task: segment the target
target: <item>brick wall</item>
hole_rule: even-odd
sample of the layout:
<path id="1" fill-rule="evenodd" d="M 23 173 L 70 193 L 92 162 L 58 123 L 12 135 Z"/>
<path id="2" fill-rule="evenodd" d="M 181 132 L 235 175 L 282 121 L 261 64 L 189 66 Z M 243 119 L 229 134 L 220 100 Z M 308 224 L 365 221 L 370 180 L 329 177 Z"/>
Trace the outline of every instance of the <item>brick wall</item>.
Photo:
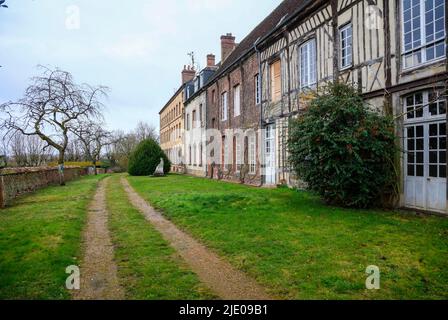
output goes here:
<path id="1" fill-rule="evenodd" d="M 4 174 L 0 174 L 0 209 L 11 203 L 12 200 L 20 195 L 34 191 L 51 185 L 55 185 L 59 184 L 59 176 L 58 169 L 54 168 L 47 168 L 49 169 L 29 170 L 21 170 L 18 172 Z M 87 174 L 87 169 L 83 168 L 66 168 L 64 171 L 65 180 L 70 181 Z"/>
<path id="2" fill-rule="evenodd" d="M 226 129 L 240 129 L 244 131 L 251 129 L 257 132 L 260 124 L 260 106 L 256 106 L 255 95 L 255 77 L 259 71 L 259 67 L 257 57 L 253 54 L 236 66 L 228 73 L 222 75 L 209 86 L 207 90 L 207 130 L 212 128 L 220 130 L 222 135 L 226 135 Z M 261 169 L 258 148 L 260 138 L 256 135 L 257 160 L 256 173 L 252 175 L 247 174 L 244 179 L 246 184 L 252 184 L 257 185 L 261 183 Z M 242 180 L 234 165 L 230 165 L 225 168 L 221 167 L 221 173 L 220 178 L 225 180 L 238 181 Z M 234 87 L 240 85 L 241 99 L 240 116 L 234 117 Z M 228 92 L 228 112 L 227 121 L 221 121 L 221 96 L 224 92 Z M 210 150 L 207 150 L 207 161 L 210 155 Z M 242 148 L 244 152 L 245 147 L 243 144 Z M 233 150 L 232 145 L 228 150 Z M 232 143 L 232 137 L 228 137 Z M 213 101 L 213 91 L 215 96 Z M 217 172 L 216 177 L 219 177 Z"/>

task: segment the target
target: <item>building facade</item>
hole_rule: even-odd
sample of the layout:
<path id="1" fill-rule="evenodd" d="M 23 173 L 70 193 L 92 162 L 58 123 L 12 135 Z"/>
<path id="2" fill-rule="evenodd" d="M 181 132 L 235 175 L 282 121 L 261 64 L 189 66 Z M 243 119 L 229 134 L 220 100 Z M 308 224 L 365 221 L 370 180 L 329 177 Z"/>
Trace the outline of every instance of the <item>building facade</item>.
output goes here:
<path id="1" fill-rule="evenodd" d="M 367 103 L 379 112 L 394 117 L 402 152 L 400 162 L 400 206 L 425 211 L 447 213 L 447 200 L 446 97 L 448 78 L 447 6 L 445 0 L 285 0 L 246 37 L 238 45 L 231 33 L 221 37 L 221 59 L 218 70 L 201 91 L 205 96 L 198 97 L 198 104 L 206 102 L 206 173 L 209 177 L 267 186 L 285 184 L 292 186 L 300 185 L 300 177 L 296 177 L 288 162 L 288 150 L 287 145 L 290 120 L 299 117 L 306 109 L 312 92 L 318 91 L 330 81 L 341 81 L 357 88 Z"/>
<path id="2" fill-rule="evenodd" d="M 265 144 L 270 139 L 275 147 L 264 150 L 264 157 L 272 160 L 266 161 L 265 182 L 296 184 L 298 180 L 291 172 L 287 160 L 288 120 L 298 116 L 306 107 L 308 90 L 318 90 L 328 82 L 337 79 L 358 88 L 369 105 L 373 106 L 380 112 L 393 116 L 396 121 L 396 133 L 400 140 L 402 150 L 401 167 L 401 193 L 399 202 L 401 206 L 420 210 L 447 213 L 446 138 L 447 35 L 446 6 L 443 0 L 341 1 L 297 1 L 297 13 L 287 17 L 284 24 L 259 43 L 260 61 L 262 72 L 262 125 L 265 129 Z"/>
<path id="3" fill-rule="evenodd" d="M 186 173 L 202 177 L 207 176 L 206 153 L 207 140 L 206 135 L 206 122 L 207 110 L 206 106 L 207 98 L 207 91 L 203 89 L 205 84 L 209 81 L 216 71 L 217 67 L 215 61 L 215 56 L 210 53 L 207 57 L 207 67 L 200 71 L 198 75 L 189 83 L 192 89 L 186 97 L 185 103 L 185 129 L 184 140 Z"/>
<path id="4" fill-rule="evenodd" d="M 193 68 L 185 66 L 182 72 L 182 84 L 176 92 L 162 109 L 159 113 L 160 119 L 160 143 L 162 150 L 166 153 L 172 164 L 172 172 L 184 172 L 185 154 L 183 134 L 184 130 L 184 111 L 185 92 L 189 82 L 194 78 L 196 73 Z"/>

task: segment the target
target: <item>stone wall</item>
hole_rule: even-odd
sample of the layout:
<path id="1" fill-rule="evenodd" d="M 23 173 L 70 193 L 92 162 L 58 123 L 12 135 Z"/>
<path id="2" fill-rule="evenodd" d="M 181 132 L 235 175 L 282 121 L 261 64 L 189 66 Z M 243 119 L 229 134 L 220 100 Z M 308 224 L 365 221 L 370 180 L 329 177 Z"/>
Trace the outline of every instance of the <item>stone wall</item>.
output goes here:
<path id="1" fill-rule="evenodd" d="M 34 191 L 51 185 L 55 185 L 59 184 L 59 174 L 57 168 L 42 168 L 38 169 L 22 169 L 15 172 L 4 173 L 0 174 L 0 209 L 11 203 L 12 200 L 20 195 Z M 65 181 L 70 181 L 87 174 L 87 170 L 84 168 L 75 167 L 71 168 L 66 168 L 64 171 Z"/>

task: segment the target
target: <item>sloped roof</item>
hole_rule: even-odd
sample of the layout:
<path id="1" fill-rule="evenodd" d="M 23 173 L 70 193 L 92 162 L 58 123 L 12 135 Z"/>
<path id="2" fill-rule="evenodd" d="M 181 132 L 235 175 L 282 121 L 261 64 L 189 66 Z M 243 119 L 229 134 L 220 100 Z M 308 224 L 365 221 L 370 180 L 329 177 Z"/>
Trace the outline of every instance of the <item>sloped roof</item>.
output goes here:
<path id="1" fill-rule="evenodd" d="M 230 67 L 246 54 L 252 50 L 254 50 L 254 45 L 257 40 L 259 41 L 276 29 L 286 19 L 294 15 L 303 5 L 310 1 L 304 0 L 284 0 L 281 4 L 254 29 L 246 36 L 230 55 L 221 65 L 218 70 L 208 83 L 212 82 L 219 77 Z"/>

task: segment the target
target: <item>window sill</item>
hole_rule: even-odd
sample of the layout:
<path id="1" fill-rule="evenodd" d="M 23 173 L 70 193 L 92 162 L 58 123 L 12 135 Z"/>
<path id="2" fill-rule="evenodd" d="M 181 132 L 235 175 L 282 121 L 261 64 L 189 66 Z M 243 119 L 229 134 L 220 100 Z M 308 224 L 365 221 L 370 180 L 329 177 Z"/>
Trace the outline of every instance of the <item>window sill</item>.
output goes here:
<path id="1" fill-rule="evenodd" d="M 436 60 L 432 60 L 418 65 L 413 67 L 411 67 L 404 69 L 401 70 L 401 75 L 407 75 L 412 73 L 421 69 L 424 69 L 430 66 L 438 64 L 442 64 L 445 60 L 446 62 L 446 57 L 444 57 Z"/>

